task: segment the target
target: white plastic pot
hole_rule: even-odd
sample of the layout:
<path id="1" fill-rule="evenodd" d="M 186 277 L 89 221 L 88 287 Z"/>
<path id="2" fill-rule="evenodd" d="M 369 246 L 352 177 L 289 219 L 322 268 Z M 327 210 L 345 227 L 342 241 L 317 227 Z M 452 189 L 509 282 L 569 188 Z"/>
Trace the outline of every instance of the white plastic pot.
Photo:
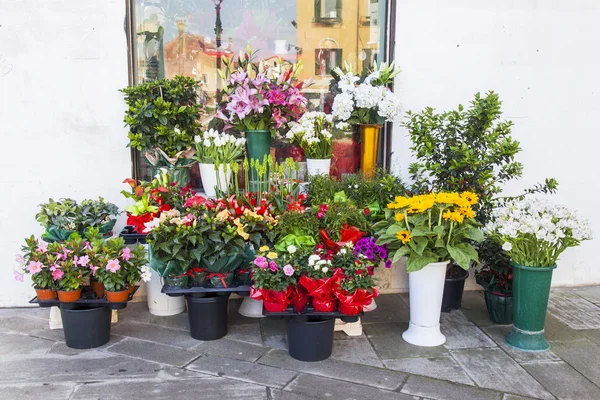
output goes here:
<path id="1" fill-rule="evenodd" d="M 310 159 L 306 158 L 307 166 L 307 173 L 309 176 L 322 175 L 329 175 L 331 162 L 331 159 Z"/>
<path id="2" fill-rule="evenodd" d="M 249 297 L 244 297 L 242 302 L 238 311 L 241 315 L 252 318 L 264 318 L 263 311 L 263 300 L 256 300 Z"/>
<path id="3" fill-rule="evenodd" d="M 218 175 L 214 164 L 199 164 L 200 174 L 205 194 L 209 197 L 213 197 L 216 195 L 217 179 L 219 179 L 219 184 L 222 191 L 226 191 L 231 178 L 232 171 L 228 165 L 226 173 L 224 169 L 224 165 L 220 165 L 219 168 Z"/>
<path id="4" fill-rule="evenodd" d="M 161 293 L 162 287 L 162 281 L 160 275 L 155 271 L 151 269 L 151 281 L 146 282 L 147 300 L 149 311 L 152 315 L 161 316 L 170 316 L 182 313 L 185 309 L 185 296 L 175 297 L 171 297 Z"/>
<path id="5" fill-rule="evenodd" d="M 432 347 L 444 344 L 446 340 L 445 336 L 440 332 L 440 318 L 443 293 L 445 280 L 446 268 L 449 261 L 429 264 L 419 271 L 408 273 L 409 279 L 410 313 L 410 317 L 409 328 L 402 335 L 403 339 L 407 342 L 414 345 L 426 347 Z"/>

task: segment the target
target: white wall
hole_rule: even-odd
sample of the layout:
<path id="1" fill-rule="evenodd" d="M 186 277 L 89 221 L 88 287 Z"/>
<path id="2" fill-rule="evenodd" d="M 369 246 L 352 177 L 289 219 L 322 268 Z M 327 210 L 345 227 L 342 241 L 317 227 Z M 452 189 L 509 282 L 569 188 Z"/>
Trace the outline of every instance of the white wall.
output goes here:
<path id="1" fill-rule="evenodd" d="M 127 86 L 127 52 L 124 28 L 125 4 L 123 0 L 45 0 L 0 0 L 0 136 L 3 140 L 0 181 L 2 204 L 0 208 L 0 307 L 25 305 L 34 294 L 29 284 L 16 282 L 13 278 L 14 255 L 19 251 L 24 237 L 42 232 L 34 217 L 38 205 L 49 198 L 71 197 L 78 200 L 102 196 L 123 208 L 125 201 L 119 193 L 123 187 L 122 180 L 130 175 L 131 164 L 125 129 L 122 124 L 124 104 L 117 89 Z"/>
<path id="2" fill-rule="evenodd" d="M 501 95 L 505 117 L 514 121 L 513 136 L 522 143 L 523 152 L 519 156 L 525 167 L 523 179 L 507 188 L 506 193 L 515 194 L 547 177 L 555 177 L 560 183 L 559 192 L 552 199 L 578 210 L 590 219 L 596 237 L 600 237 L 600 176 L 599 158 L 600 130 L 597 121 L 600 101 L 600 1 L 580 0 L 398 0 L 396 45 L 396 59 L 403 71 L 397 79 L 396 88 L 403 100 L 405 110 L 419 110 L 429 105 L 441 110 L 455 108 L 458 103 L 468 104 L 474 93 L 493 89 Z M 599 238 L 564 253 L 554 274 L 553 285 L 566 286 L 600 283 L 600 266 L 598 262 Z M 405 129 L 394 127 L 394 168 L 407 178 L 407 167 L 410 161 L 410 142 Z"/>

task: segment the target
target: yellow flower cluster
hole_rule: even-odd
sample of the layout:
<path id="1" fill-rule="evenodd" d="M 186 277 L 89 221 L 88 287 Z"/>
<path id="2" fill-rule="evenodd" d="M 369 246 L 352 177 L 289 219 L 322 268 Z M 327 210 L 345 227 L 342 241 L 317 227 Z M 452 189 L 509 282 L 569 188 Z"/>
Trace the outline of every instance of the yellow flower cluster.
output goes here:
<path id="1" fill-rule="evenodd" d="M 410 232 L 406 230 L 403 230 L 396 233 L 396 235 L 397 239 L 401 241 L 403 244 L 407 244 L 411 240 L 411 236 Z"/>
<path id="2" fill-rule="evenodd" d="M 392 203 L 388 204 L 388 209 L 400 210 L 400 213 L 396 213 L 395 218 L 397 222 L 401 222 L 404 218 L 404 210 L 408 214 L 416 214 L 426 212 L 438 204 L 442 209 L 449 206 L 456 207 L 454 211 L 448 209 L 443 214 L 443 218 L 447 220 L 451 220 L 459 223 L 464 221 L 464 218 L 472 218 L 476 215 L 472 208 L 478 201 L 478 197 L 475 193 L 469 192 L 464 192 L 460 193 L 454 192 L 447 192 L 433 193 L 409 197 L 401 196 L 397 196 Z"/>

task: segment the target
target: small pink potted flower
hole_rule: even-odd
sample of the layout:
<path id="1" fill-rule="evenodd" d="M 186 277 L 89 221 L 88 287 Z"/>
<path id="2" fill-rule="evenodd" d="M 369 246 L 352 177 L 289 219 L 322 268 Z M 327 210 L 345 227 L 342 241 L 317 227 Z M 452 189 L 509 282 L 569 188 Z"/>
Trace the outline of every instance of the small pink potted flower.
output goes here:
<path id="1" fill-rule="evenodd" d="M 55 273 L 50 269 L 52 262 L 50 258 L 51 254 L 48 251 L 48 244 L 40 239 L 39 241 L 33 236 L 25 239 L 26 245 L 22 247 L 23 254 L 17 254 L 16 259 L 19 267 L 14 272 L 15 279 L 23 283 L 25 273 L 30 275 L 38 300 L 42 301 L 49 300 L 54 300 L 57 296 L 56 292 Z"/>

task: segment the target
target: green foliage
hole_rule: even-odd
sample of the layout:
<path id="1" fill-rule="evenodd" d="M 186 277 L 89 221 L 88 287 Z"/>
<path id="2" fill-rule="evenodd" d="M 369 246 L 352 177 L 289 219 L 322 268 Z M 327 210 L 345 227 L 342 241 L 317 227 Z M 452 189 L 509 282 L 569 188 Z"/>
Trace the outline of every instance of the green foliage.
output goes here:
<path id="1" fill-rule="evenodd" d="M 317 238 L 319 233 L 319 222 L 310 212 L 304 211 L 292 211 L 284 213 L 280 216 L 277 224 L 274 228 L 276 247 L 279 251 L 285 251 L 289 245 L 293 245 L 297 247 L 314 247 L 316 244 L 315 238 Z"/>
<path id="2" fill-rule="evenodd" d="M 252 274 L 255 288 L 260 289 L 269 289 L 278 292 L 286 290 L 290 286 L 296 286 L 304 266 L 306 265 L 306 258 L 310 251 L 304 250 L 300 250 L 292 254 L 284 252 L 275 252 L 268 248 L 263 248 L 257 252 L 255 262 L 251 264 L 253 272 Z M 289 276 L 285 274 L 284 269 L 288 265 L 293 268 L 293 273 Z"/>
<path id="3" fill-rule="evenodd" d="M 160 79 L 119 90 L 125 94 L 125 101 L 128 107 L 124 121 L 130 130 L 128 136 L 130 140 L 129 146 L 138 150 L 160 149 L 169 157 L 176 157 L 178 153 L 187 150 L 192 146 L 194 137 L 199 131 L 199 121 L 202 106 L 198 102 L 198 83 L 192 78 L 180 76 L 170 79 Z"/>
<path id="4" fill-rule="evenodd" d="M 332 203 L 324 213 L 322 217 L 319 217 L 321 208 L 315 207 L 311 208 L 312 213 L 319 223 L 319 228 L 325 230 L 328 234 L 330 239 L 335 242 L 340 241 L 341 237 L 341 228 L 347 225 L 355 227 L 369 235 L 373 232 L 372 227 L 362 210 L 359 210 L 350 204 L 340 204 Z"/>
<path id="5" fill-rule="evenodd" d="M 316 175 L 314 176 L 309 176 L 307 189 L 308 195 L 307 203 L 312 206 L 328 203 L 333 200 L 335 193 L 343 191 L 343 187 L 340 181 L 333 179 L 326 175 Z"/>
<path id="6" fill-rule="evenodd" d="M 375 285 L 375 281 L 363 262 L 361 261 L 354 255 L 351 247 L 347 248 L 343 248 L 338 252 L 332 255 L 332 267 L 341 269 L 343 273 L 343 277 L 340 282 L 340 287 L 349 294 L 355 293 L 357 289 L 362 289 L 371 291 Z"/>
<path id="7" fill-rule="evenodd" d="M 92 264 L 98 267 L 95 271 L 95 276 L 98 281 L 104 284 L 106 290 L 113 292 L 122 291 L 132 286 L 141 279 L 141 268 L 148 263 L 146 252 L 143 246 L 139 245 L 132 249 L 126 246 L 123 238 L 112 238 L 104 240 L 94 241 L 92 247 L 90 260 Z M 110 261 L 119 263 L 119 268 L 113 272 L 107 268 Z"/>

